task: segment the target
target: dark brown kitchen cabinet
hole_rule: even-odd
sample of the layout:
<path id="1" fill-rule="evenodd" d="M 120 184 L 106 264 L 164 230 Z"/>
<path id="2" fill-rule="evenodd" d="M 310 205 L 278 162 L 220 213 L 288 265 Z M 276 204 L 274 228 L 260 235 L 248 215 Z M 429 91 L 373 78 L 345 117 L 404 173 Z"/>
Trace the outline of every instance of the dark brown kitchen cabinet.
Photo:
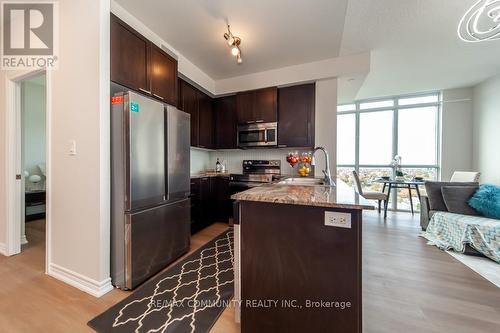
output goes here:
<path id="1" fill-rule="evenodd" d="M 315 83 L 280 88 L 278 92 L 279 100 L 278 144 L 279 147 L 314 147 L 315 123 Z"/>
<path id="2" fill-rule="evenodd" d="M 236 99 L 237 119 L 239 124 L 259 123 L 276 122 L 277 120 L 277 109 L 278 105 L 277 96 L 277 87 L 271 87 L 262 89 L 242 92 L 236 95 Z"/>
<path id="3" fill-rule="evenodd" d="M 238 124 L 252 123 L 255 122 L 254 111 L 254 105 L 255 95 L 254 91 L 249 91 L 245 92 L 241 92 L 236 95 L 236 102 L 237 120 Z"/>
<path id="4" fill-rule="evenodd" d="M 215 202 L 214 204 L 215 210 L 213 216 L 215 221 L 227 223 L 229 218 L 231 214 L 232 206 L 232 201 L 230 198 L 229 177 L 213 177 L 212 180 L 212 191 Z"/>
<path id="5" fill-rule="evenodd" d="M 221 222 L 228 223 L 232 210 L 232 202 L 230 198 L 229 181 L 229 177 L 202 177 L 191 179 L 191 226 L 192 234 L 216 222 Z"/>
<path id="6" fill-rule="evenodd" d="M 149 91 L 150 81 L 149 63 L 150 61 L 150 42 L 125 23 L 112 14 L 111 17 L 111 80 L 132 89 L 137 90 Z"/>
<path id="7" fill-rule="evenodd" d="M 213 105 L 215 124 L 215 145 L 217 149 L 237 149 L 237 123 L 238 123 L 236 111 L 236 95 L 229 96 L 213 99 Z"/>
<path id="8" fill-rule="evenodd" d="M 111 81 L 115 82 L 134 90 L 139 91 L 171 105 L 177 105 L 177 61 L 157 46 L 155 45 L 113 14 L 111 14 Z"/>
<path id="9" fill-rule="evenodd" d="M 191 146 L 195 146 L 195 147 L 199 145 L 199 93 L 197 89 L 185 81 L 183 80 L 179 80 L 179 86 L 180 90 L 178 107 L 183 111 L 191 115 Z"/>
<path id="10" fill-rule="evenodd" d="M 210 149 L 214 148 L 215 144 L 214 139 L 215 126 L 214 121 L 214 117 L 212 105 L 212 99 L 207 95 L 199 91 L 199 142 L 198 146 L 201 148 L 206 148 Z"/>
<path id="11" fill-rule="evenodd" d="M 160 48 L 155 45 L 151 45 L 151 92 L 153 96 L 171 105 L 177 106 L 177 61 Z"/>
<path id="12" fill-rule="evenodd" d="M 278 92 L 276 87 L 272 87 L 270 88 L 260 89 L 255 91 L 254 113 L 254 117 L 257 122 L 262 122 L 266 123 L 271 122 L 276 122 L 278 115 Z"/>

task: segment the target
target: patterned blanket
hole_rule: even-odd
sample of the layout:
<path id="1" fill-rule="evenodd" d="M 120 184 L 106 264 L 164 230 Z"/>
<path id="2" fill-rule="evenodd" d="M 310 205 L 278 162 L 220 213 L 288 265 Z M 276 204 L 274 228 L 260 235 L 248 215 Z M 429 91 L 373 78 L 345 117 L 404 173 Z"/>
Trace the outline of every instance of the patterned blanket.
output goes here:
<path id="1" fill-rule="evenodd" d="M 490 219 L 484 217 L 460 215 L 447 212 L 436 212 L 432 217 L 426 231 L 421 235 L 429 241 L 429 244 L 434 245 L 444 250 L 448 250 L 452 249 L 457 252 L 463 253 L 465 249 L 465 244 L 469 244 L 482 254 L 500 264 L 500 220 Z"/>

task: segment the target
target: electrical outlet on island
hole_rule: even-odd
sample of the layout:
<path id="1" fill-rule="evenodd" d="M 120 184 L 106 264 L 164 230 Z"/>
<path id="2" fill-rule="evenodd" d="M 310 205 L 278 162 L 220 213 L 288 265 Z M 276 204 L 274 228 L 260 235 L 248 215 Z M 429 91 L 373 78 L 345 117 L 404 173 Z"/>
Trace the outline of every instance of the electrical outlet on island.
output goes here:
<path id="1" fill-rule="evenodd" d="M 351 214 L 349 213 L 345 213 L 326 211 L 325 214 L 325 226 L 337 227 L 344 228 L 351 228 Z"/>

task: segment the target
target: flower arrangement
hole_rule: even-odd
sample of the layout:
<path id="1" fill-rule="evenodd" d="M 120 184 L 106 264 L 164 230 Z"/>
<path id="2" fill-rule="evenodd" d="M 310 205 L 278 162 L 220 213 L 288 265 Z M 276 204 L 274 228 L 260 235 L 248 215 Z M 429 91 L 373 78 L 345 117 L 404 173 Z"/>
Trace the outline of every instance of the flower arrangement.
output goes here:
<path id="1" fill-rule="evenodd" d="M 404 178 L 404 173 L 403 173 L 401 168 L 402 162 L 402 157 L 398 155 L 396 155 L 393 159 L 391 163 L 391 166 L 394 168 L 396 179 L 400 179 Z"/>

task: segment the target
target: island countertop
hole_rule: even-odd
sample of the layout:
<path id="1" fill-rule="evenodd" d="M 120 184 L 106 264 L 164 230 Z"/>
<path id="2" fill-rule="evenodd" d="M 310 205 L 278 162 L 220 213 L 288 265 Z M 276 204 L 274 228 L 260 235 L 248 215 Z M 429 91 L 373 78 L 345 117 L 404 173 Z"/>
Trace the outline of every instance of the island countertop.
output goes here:
<path id="1" fill-rule="evenodd" d="M 363 198 L 344 182 L 338 180 L 335 186 L 301 186 L 276 183 L 260 186 L 232 195 L 232 199 L 240 201 L 249 201 L 274 203 L 332 208 L 355 209 L 364 210 L 362 209 L 373 210 L 375 208 L 373 203 Z"/>

